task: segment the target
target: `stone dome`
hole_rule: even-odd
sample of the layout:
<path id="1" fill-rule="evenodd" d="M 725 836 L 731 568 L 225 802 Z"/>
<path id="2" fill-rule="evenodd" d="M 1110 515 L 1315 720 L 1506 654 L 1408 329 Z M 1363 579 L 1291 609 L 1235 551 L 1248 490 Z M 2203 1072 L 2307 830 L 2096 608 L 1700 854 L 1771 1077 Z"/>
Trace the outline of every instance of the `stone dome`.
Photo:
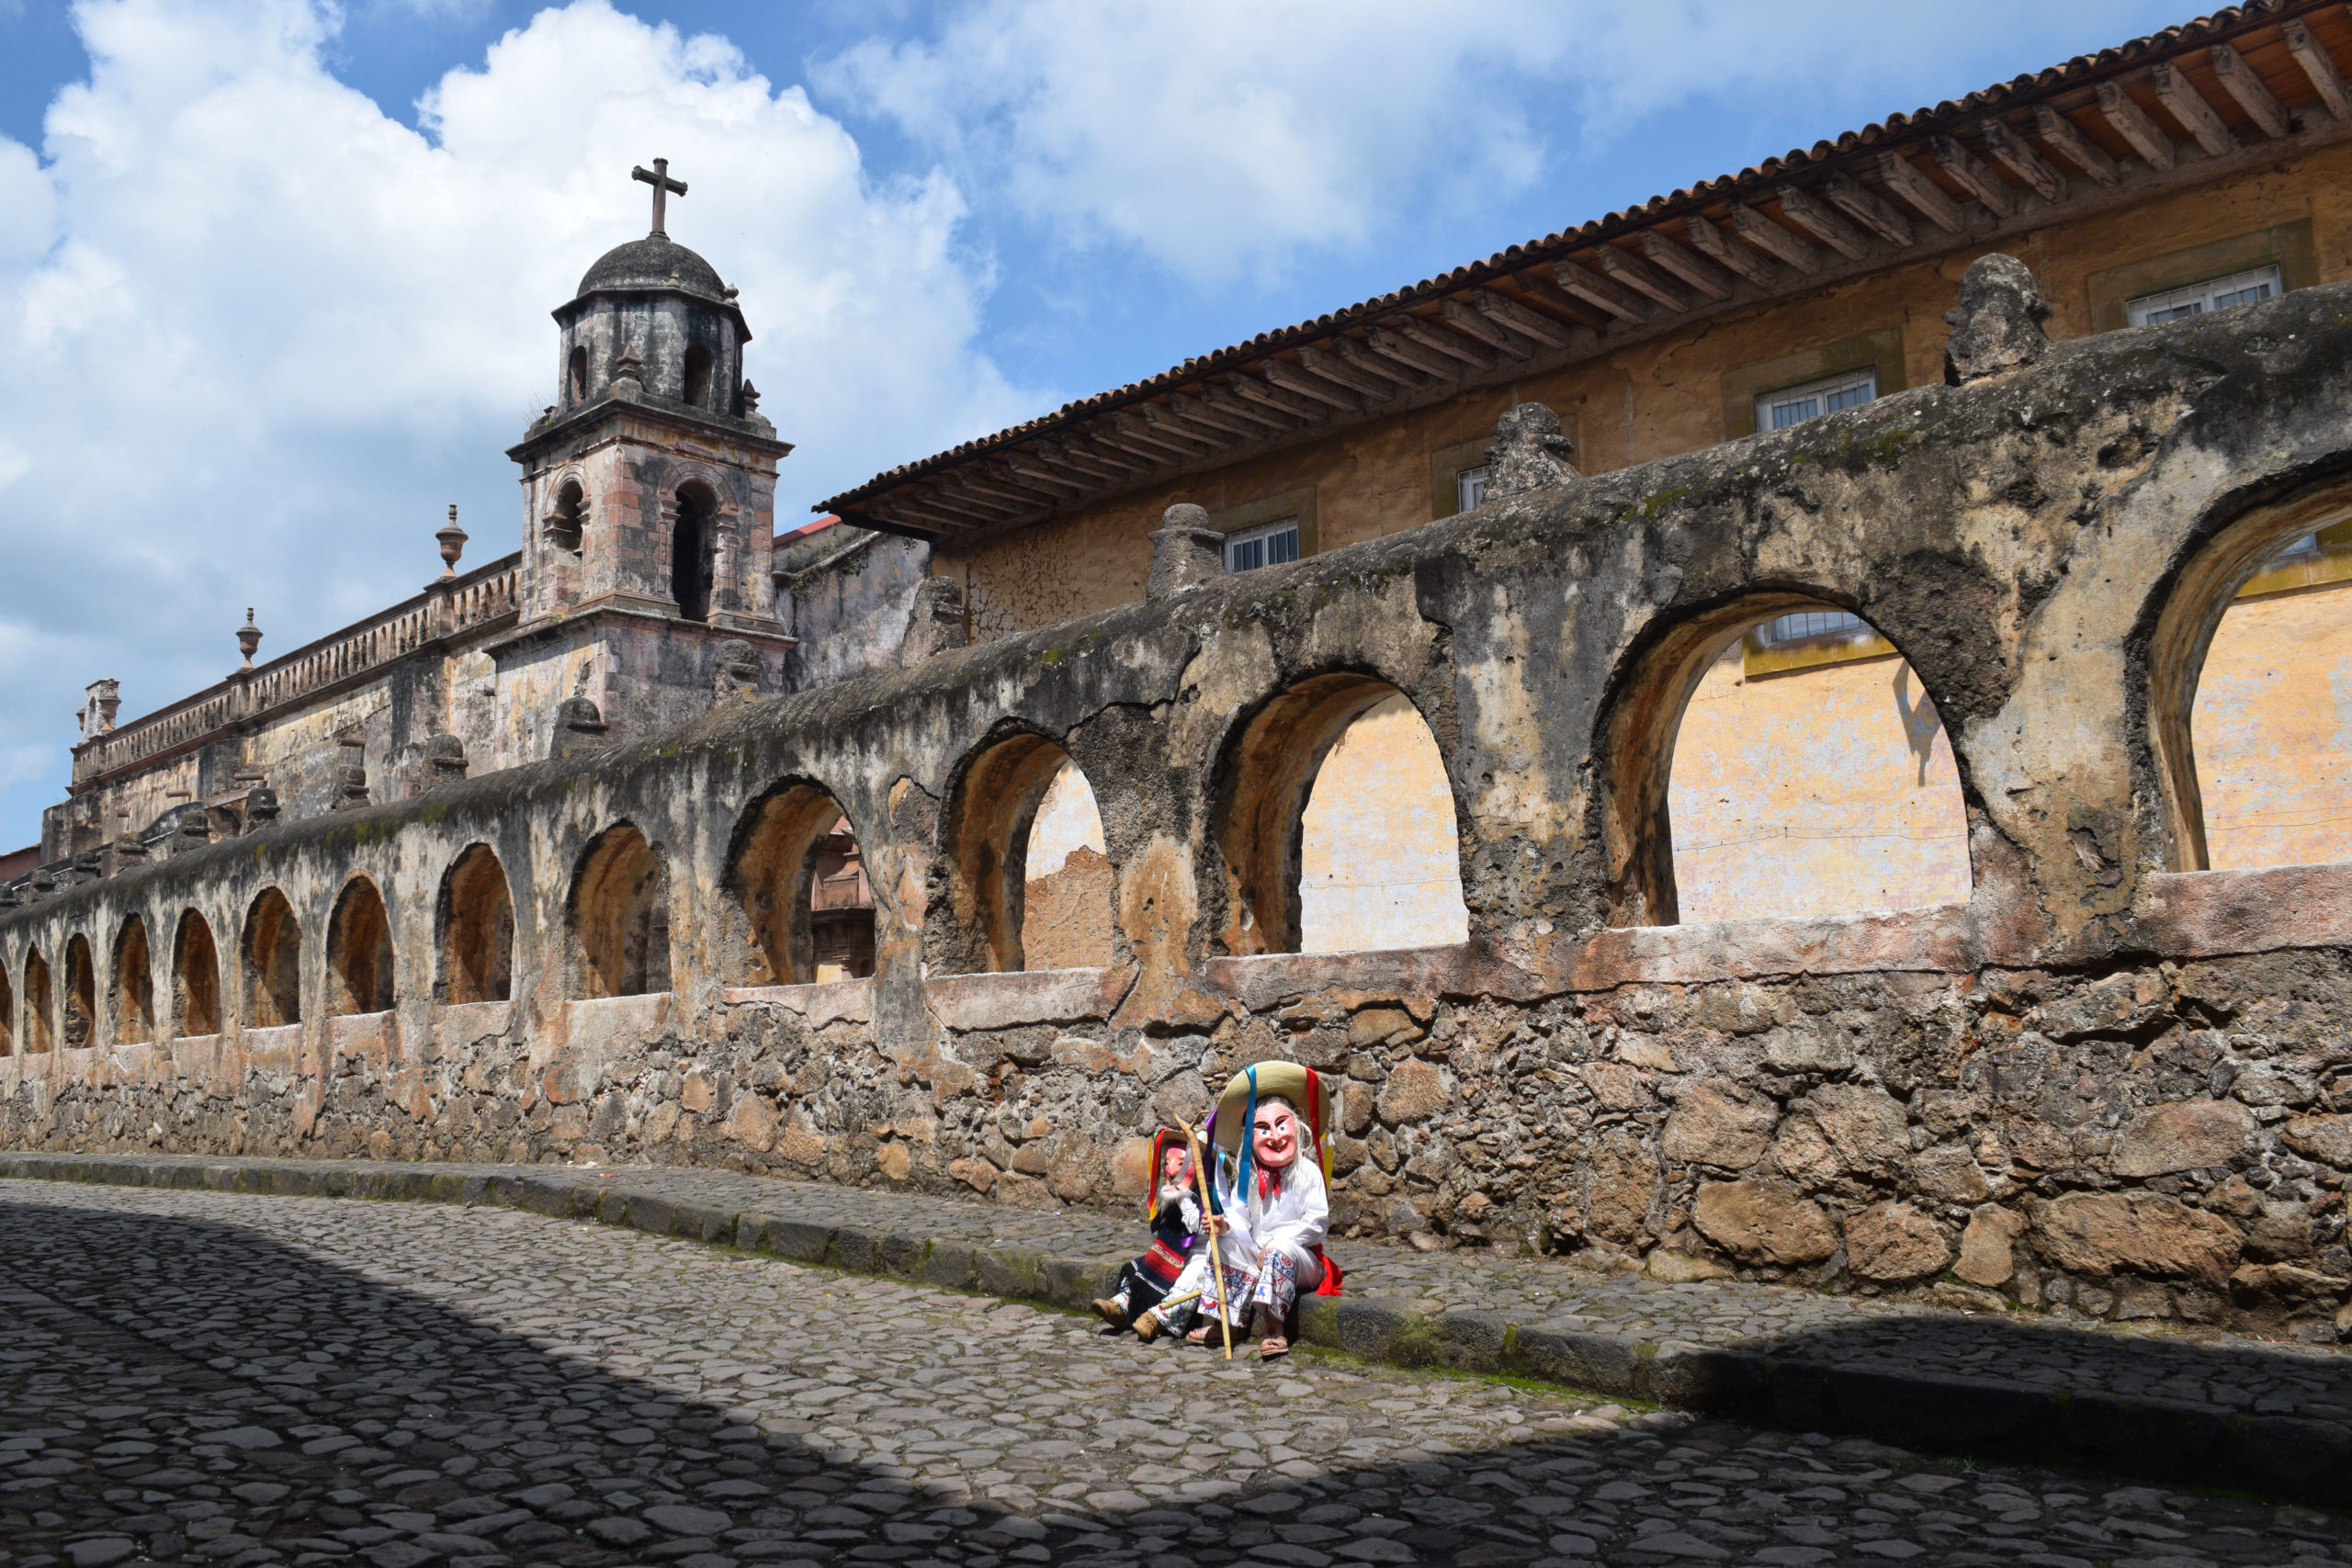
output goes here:
<path id="1" fill-rule="evenodd" d="M 724 284 L 715 269 L 696 253 L 670 240 L 666 235 L 657 233 L 617 246 L 598 259 L 582 277 L 578 291 L 582 296 L 599 290 L 674 289 L 726 303 Z"/>

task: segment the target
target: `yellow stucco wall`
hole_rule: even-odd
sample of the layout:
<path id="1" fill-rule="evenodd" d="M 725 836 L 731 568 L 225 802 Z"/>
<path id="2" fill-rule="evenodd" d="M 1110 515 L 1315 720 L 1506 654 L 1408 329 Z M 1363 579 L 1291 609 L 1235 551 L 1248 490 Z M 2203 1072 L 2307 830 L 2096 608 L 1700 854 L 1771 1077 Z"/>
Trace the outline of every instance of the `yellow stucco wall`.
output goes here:
<path id="1" fill-rule="evenodd" d="M 1946 323 L 1962 272 L 1982 252 L 1965 249 L 1834 286 L 1810 296 L 1726 313 L 1682 333 L 1519 382 L 1483 389 L 1283 451 L 1137 492 L 963 552 L 941 550 L 937 569 L 965 581 L 978 637 L 1001 636 L 1141 598 L 1148 563 L 1148 536 L 1166 507 L 1181 500 L 1219 512 L 1299 489 L 1312 490 L 1317 550 L 1397 532 L 1439 515 L 1432 495 L 1432 454 L 1491 437 L 1500 412 L 1521 400 L 1547 402 L 1570 424 L 1583 470 L 1596 473 L 1715 444 L 1733 436 L 1738 409 L 1752 392 L 1807 378 L 1807 364 L 1841 356 L 1870 334 L 1893 334 L 1905 386 L 1939 380 Z M 2352 276 L 2352 146 L 2337 145 L 2252 173 L 2176 191 L 2128 210 L 2077 219 L 2002 243 L 2031 265 L 2055 311 L 2048 326 L 2053 337 L 2079 336 L 2098 329 L 2099 289 L 2132 267 L 2230 242 L 2266 233 L 2293 254 L 2290 286 Z"/>
<path id="2" fill-rule="evenodd" d="M 1402 695 L 1386 698 L 1354 721 L 1328 755 L 1309 792 L 1301 840 L 1301 950 L 1309 953 L 1373 950 L 1456 943 L 1467 939 L 1467 917 L 1462 892 L 1457 829 L 1449 782 L 1434 738 L 1419 714 Z"/>
<path id="3" fill-rule="evenodd" d="M 1105 965 L 1113 959 L 1113 875 L 1097 805 L 1090 784 L 1076 765 L 1066 759 L 1048 784 L 1033 820 L 1026 846 L 1022 931 L 1023 964 L 1029 970 Z"/>
<path id="4" fill-rule="evenodd" d="M 2191 722 L 2209 859 L 2214 870 L 2352 859 L 2352 583 L 2340 581 L 2324 587 L 2238 601 L 2222 615 L 2199 682 Z"/>

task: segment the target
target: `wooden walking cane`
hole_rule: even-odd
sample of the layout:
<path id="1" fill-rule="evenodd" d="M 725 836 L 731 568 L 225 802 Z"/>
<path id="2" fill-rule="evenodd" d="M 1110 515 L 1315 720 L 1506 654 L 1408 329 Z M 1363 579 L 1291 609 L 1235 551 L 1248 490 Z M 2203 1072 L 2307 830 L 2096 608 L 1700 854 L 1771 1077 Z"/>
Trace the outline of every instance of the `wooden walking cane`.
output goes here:
<path id="1" fill-rule="evenodd" d="M 1227 1285 L 1224 1279 L 1211 1201 L 1209 1181 L 1201 1136 L 1187 1128 L 1188 1141 L 1192 1146 L 1196 1179 L 1199 1188 L 1204 1225 L 1207 1229 L 1216 1293 L 1223 1334 L 1225 1359 L 1230 1360 L 1232 1354 L 1231 1303 L 1227 1298 Z"/>

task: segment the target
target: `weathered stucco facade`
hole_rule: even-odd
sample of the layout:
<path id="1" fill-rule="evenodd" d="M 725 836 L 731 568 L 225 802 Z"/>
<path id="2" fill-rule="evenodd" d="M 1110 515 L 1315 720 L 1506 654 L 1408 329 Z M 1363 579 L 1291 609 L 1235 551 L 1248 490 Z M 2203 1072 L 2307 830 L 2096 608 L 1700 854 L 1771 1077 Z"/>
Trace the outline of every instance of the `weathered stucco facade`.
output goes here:
<path id="1" fill-rule="evenodd" d="M 1980 1289 L 2089 1313 L 2283 1319 L 2331 1338 L 2352 1280 L 2342 1203 L 2352 1160 L 2352 865 L 2209 872 L 2189 718 L 2215 625 L 2281 543 L 2352 513 L 2352 286 L 2321 286 L 2204 318 L 2044 346 L 2022 270 L 1994 258 L 1967 276 L 1941 380 L 1789 429 L 1588 479 L 1564 474 L 1455 517 L 1254 573 L 1214 575 L 1214 539 L 1175 519 L 1160 532 L 1157 598 L 777 699 L 717 688 L 695 722 L 329 817 L 247 827 L 0 912 L 13 1054 L 0 1063 L 0 1138 L 19 1146 L 710 1162 L 1042 1203 L 1105 1201 L 1134 1190 L 1137 1143 L 1243 1061 L 1291 1055 L 1346 1076 L 1340 1228 L 1639 1258 L 1666 1277 L 1729 1269 L 1855 1289 Z M 1744 627 L 1803 606 L 1857 613 L 1898 649 L 1941 718 L 1966 816 L 1968 902 L 1874 916 L 1679 925 L 1668 789 L 1675 735 L 1691 694 Z M 1428 723 L 1452 790 L 1467 942 L 1405 952 L 1300 956 L 1300 828 L 1317 764 L 1355 717 L 1399 695 Z M 1019 973 L 1021 856 L 1059 752 L 1091 784 L 1115 897 L 1107 964 Z M 877 904 L 874 977 L 807 986 L 807 852 L 838 811 L 854 826 Z"/>

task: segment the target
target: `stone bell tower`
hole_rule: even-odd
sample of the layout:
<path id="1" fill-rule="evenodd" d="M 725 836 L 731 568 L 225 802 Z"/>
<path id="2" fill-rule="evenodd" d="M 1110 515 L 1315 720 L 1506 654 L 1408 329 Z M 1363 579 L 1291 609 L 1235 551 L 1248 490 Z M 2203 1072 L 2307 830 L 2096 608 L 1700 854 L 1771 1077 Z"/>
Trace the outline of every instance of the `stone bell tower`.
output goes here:
<path id="1" fill-rule="evenodd" d="M 702 257 L 665 234 L 665 197 L 686 191 L 660 159 L 633 175 L 653 186 L 651 232 L 605 254 L 582 277 L 576 299 L 559 309 L 559 398 L 508 455 L 523 467 L 526 507 L 518 626 L 489 650 L 496 661 L 503 767 L 546 756 L 591 722 L 616 741 L 675 723 L 709 706 L 715 689 L 779 691 L 785 652 L 793 646 L 775 611 L 770 566 L 776 465 L 792 449 L 757 411 L 757 392 L 742 376 L 742 349 L 752 336 L 731 288 Z"/>

